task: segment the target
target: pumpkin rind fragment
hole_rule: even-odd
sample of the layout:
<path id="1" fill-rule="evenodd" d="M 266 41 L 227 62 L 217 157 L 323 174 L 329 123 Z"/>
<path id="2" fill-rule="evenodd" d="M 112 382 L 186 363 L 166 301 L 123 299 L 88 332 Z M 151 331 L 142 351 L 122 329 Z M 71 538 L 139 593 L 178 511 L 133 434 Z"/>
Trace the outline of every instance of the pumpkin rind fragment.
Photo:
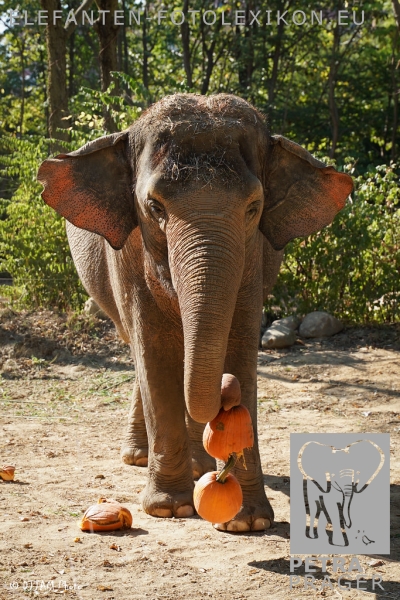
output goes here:
<path id="1" fill-rule="evenodd" d="M 129 529 L 132 525 L 132 516 L 129 510 L 121 505 L 120 503 L 114 500 L 108 500 L 104 498 L 100 498 L 97 504 L 90 506 L 85 512 L 79 525 L 82 531 L 109 531 L 121 529 Z"/>
<path id="2" fill-rule="evenodd" d="M 11 465 L 5 465 L 0 471 L 0 478 L 5 481 L 14 481 L 15 467 Z"/>

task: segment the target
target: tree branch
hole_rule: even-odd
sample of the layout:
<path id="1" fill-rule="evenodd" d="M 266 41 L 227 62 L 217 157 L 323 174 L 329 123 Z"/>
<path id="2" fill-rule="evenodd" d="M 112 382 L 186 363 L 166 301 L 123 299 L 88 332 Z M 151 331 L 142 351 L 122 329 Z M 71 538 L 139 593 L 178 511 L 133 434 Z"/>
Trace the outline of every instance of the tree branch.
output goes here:
<path id="1" fill-rule="evenodd" d="M 74 14 L 76 22 L 79 19 L 83 11 L 89 9 L 92 4 L 93 4 L 93 0 L 83 0 L 82 4 L 79 7 Z M 71 35 L 76 28 L 77 26 L 74 22 L 70 22 L 65 28 L 65 30 L 67 38 Z"/>

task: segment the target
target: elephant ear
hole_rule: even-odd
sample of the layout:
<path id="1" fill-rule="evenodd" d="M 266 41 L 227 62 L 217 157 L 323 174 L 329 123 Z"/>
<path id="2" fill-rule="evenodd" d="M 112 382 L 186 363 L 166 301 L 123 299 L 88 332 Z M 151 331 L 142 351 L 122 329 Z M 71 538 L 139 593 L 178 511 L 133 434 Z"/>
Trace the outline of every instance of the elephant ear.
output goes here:
<path id="1" fill-rule="evenodd" d="M 281 136 L 272 136 L 272 150 L 269 155 L 268 176 L 265 185 L 266 205 L 260 221 L 260 228 L 262 232 L 276 250 L 280 250 L 291 240 L 297 237 L 308 236 L 332 222 L 336 214 L 344 207 L 346 199 L 353 189 L 353 183 L 350 176 L 336 171 L 332 166 L 327 167 L 299 145 Z"/>
<path id="2" fill-rule="evenodd" d="M 353 464 L 354 474 L 355 492 L 359 493 L 365 490 L 368 485 L 373 481 L 380 471 L 385 461 L 385 455 L 381 448 L 371 440 L 361 440 L 350 445 L 350 450 L 351 460 Z"/>
<path id="3" fill-rule="evenodd" d="M 86 144 L 78 150 L 67 154 L 60 154 L 43 162 L 39 169 L 37 179 L 45 186 L 41 196 L 45 202 L 74 225 L 78 227 L 98 234 L 104 237 L 114 249 L 121 249 L 130 233 L 136 225 L 133 192 L 133 176 L 129 157 L 128 138 L 128 130 L 99 138 Z"/>
<path id="4" fill-rule="evenodd" d="M 322 493 L 329 493 L 331 488 L 330 473 L 330 463 L 332 452 L 331 447 L 315 441 L 311 441 L 305 443 L 299 451 L 297 459 L 297 465 L 304 478 L 311 480 L 318 488 Z"/>

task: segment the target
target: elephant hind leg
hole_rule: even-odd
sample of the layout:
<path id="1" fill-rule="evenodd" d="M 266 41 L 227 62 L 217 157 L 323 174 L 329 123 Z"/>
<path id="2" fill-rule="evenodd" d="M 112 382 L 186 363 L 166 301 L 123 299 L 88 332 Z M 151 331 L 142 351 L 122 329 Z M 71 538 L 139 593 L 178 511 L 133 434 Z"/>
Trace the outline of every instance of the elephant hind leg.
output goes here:
<path id="1" fill-rule="evenodd" d="M 147 435 L 141 395 L 139 384 L 136 379 L 134 387 L 133 395 L 128 417 L 128 424 L 124 436 L 121 449 L 121 458 L 124 463 L 131 465 L 140 466 L 144 467 L 148 465 L 148 444 Z"/>
<path id="2" fill-rule="evenodd" d="M 198 479 L 207 472 L 216 470 L 216 461 L 205 451 L 202 440 L 203 437 L 204 425 L 194 421 L 186 411 L 186 423 L 189 437 L 192 456 L 192 470 L 194 479 Z"/>

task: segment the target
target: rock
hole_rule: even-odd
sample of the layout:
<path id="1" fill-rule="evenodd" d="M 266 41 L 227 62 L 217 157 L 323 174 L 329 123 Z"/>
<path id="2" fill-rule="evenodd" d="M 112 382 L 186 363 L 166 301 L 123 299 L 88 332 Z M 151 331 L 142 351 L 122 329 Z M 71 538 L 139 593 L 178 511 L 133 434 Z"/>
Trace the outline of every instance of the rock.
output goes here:
<path id="1" fill-rule="evenodd" d="M 93 315 L 101 319 L 106 319 L 108 318 L 106 314 L 104 312 L 98 305 L 93 298 L 89 298 L 85 303 L 84 308 L 84 312 L 85 312 L 90 315 Z"/>
<path id="2" fill-rule="evenodd" d="M 11 359 L 7 359 L 4 363 L 2 367 L 2 371 L 5 373 L 11 373 L 16 372 L 19 370 L 19 366 L 16 360 Z"/>
<path id="3" fill-rule="evenodd" d="M 42 339 L 38 336 L 34 336 L 26 335 L 23 341 L 20 341 L 15 344 L 13 350 L 13 354 L 15 358 L 30 358 L 34 357 L 38 359 L 48 359 L 52 354 L 56 348 L 57 345 L 55 341 Z"/>
<path id="4" fill-rule="evenodd" d="M 285 348 L 290 346 L 294 344 L 296 340 L 296 332 L 281 324 L 276 324 L 276 321 L 271 327 L 266 330 L 263 336 L 261 341 L 263 349 L 280 348 Z"/>
<path id="5" fill-rule="evenodd" d="M 309 338 L 331 336 L 342 331 L 344 326 L 338 319 L 323 311 L 315 311 L 305 316 L 300 326 L 299 332 L 301 337 Z"/>
<path id="6" fill-rule="evenodd" d="M 64 348 L 60 348 L 53 351 L 52 356 L 54 362 L 61 363 L 69 362 L 72 358 L 72 356 L 68 349 Z"/>
<path id="7" fill-rule="evenodd" d="M 290 329 L 291 330 L 296 331 L 299 326 L 301 322 L 301 319 L 294 315 L 293 315 L 277 320 L 272 323 L 272 326 L 278 325 L 281 326 L 281 325 Z"/>

